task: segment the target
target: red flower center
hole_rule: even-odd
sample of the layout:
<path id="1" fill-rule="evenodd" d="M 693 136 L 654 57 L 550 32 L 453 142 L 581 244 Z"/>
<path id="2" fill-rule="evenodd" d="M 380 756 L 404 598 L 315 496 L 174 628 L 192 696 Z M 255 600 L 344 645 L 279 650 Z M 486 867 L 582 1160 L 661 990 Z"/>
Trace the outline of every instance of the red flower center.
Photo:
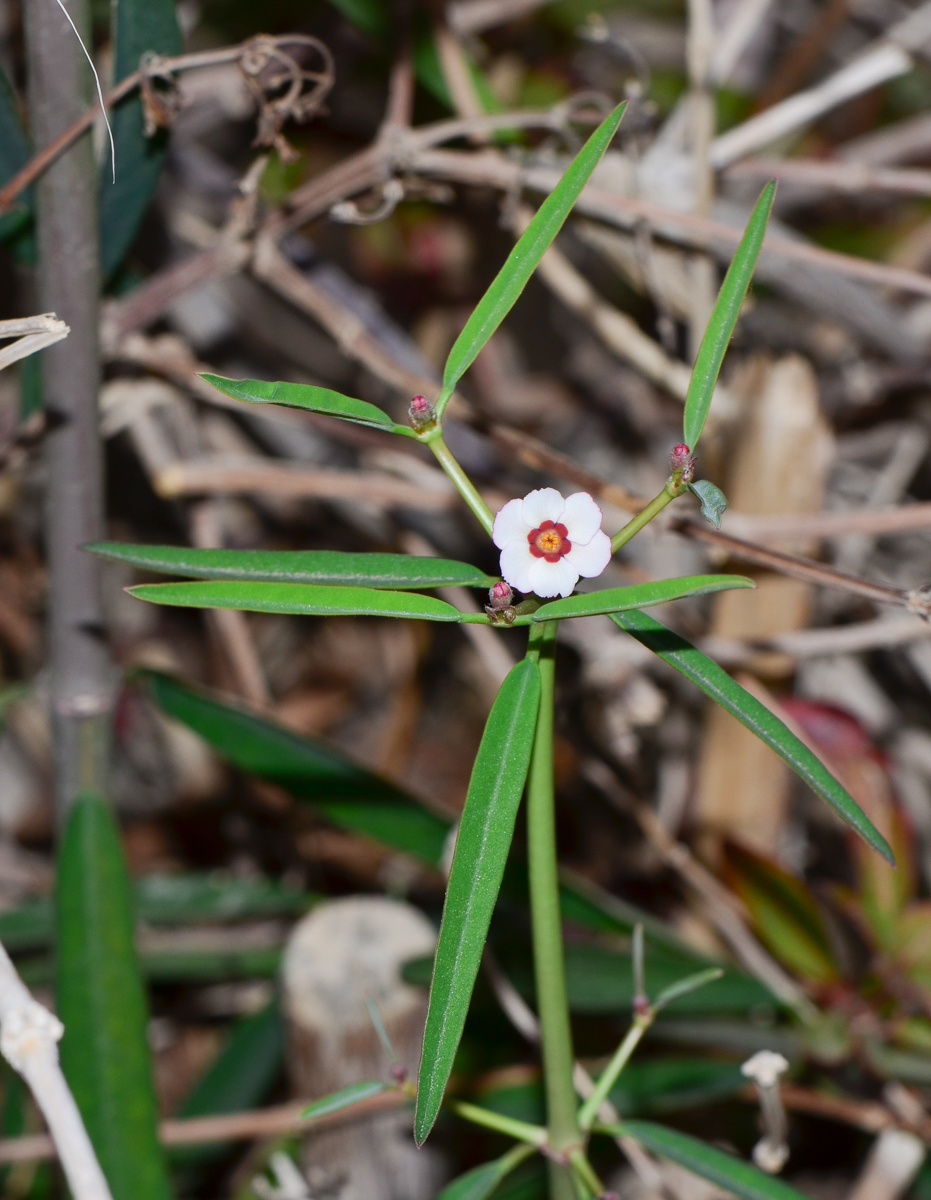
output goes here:
<path id="1" fill-rule="evenodd" d="M 529 533 L 528 538 L 531 554 L 537 558 L 543 558 L 548 562 L 555 563 L 571 550 L 571 543 L 567 538 L 568 530 L 564 524 L 547 520 Z"/>

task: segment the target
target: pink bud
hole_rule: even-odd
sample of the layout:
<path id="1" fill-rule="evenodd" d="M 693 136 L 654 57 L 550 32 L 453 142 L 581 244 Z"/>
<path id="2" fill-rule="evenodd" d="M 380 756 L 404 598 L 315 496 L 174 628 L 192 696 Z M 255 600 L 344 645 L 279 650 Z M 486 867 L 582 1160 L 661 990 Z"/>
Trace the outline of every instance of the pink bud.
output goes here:
<path id="1" fill-rule="evenodd" d="M 650 1002 L 648 997 L 641 993 L 637 993 L 632 1000 L 632 1009 L 635 1016 L 642 1017 L 649 1015 L 651 1008 Z"/>
<path id="2" fill-rule="evenodd" d="M 393 1081 L 398 1084 L 402 1084 L 407 1080 L 408 1074 L 407 1068 L 400 1063 L 395 1063 L 391 1065 L 390 1072 Z"/>
<path id="3" fill-rule="evenodd" d="M 513 589 L 504 581 L 502 580 L 495 583 L 489 590 L 489 607 L 496 611 L 509 607 L 513 601 Z"/>
<path id="4" fill-rule="evenodd" d="M 409 412 L 410 422 L 414 429 L 419 431 L 427 429 L 435 423 L 435 408 L 423 395 L 416 395 L 410 403 Z"/>
<path id="5" fill-rule="evenodd" d="M 680 443 L 673 448 L 670 458 L 670 464 L 673 475 L 679 476 L 686 483 L 690 481 L 694 472 L 694 464 L 690 448 L 687 444 Z"/>

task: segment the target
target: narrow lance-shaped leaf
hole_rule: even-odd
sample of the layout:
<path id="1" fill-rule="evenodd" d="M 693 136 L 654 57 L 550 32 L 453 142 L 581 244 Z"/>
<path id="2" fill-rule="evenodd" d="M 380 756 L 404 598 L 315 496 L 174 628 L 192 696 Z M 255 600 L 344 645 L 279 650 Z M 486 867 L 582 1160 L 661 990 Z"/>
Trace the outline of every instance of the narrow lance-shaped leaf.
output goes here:
<path id="1" fill-rule="evenodd" d="M 136 959 L 129 884 L 116 824 L 106 803 L 96 795 L 87 794 L 77 797 L 66 825 L 59 856 L 56 889 L 57 923 L 57 1010 L 66 1028 L 61 1050 L 62 1064 L 115 1200 L 169 1200 L 171 1189 L 157 1131 L 157 1113 L 148 1047 L 146 1002 Z"/>
<path id="2" fill-rule="evenodd" d="M 138 91 L 121 102 L 110 115 L 116 152 L 116 178 L 114 183 L 108 154 L 101 174 L 99 200 L 101 268 L 104 277 L 110 276 L 120 264 L 133 241 L 156 188 L 167 149 L 167 130 L 161 128 L 148 137 L 145 130 L 144 101 Z M 168 57 L 182 53 L 183 41 L 174 0 L 121 0 L 111 6 L 111 44 L 113 48 L 113 83 L 118 82 L 138 69 L 143 55 L 147 52 Z"/>
<path id="3" fill-rule="evenodd" d="M 418 1083 L 415 1135 L 419 1145 L 424 1142 L 436 1118 L 462 1033 L 494 906 L 498 895 L 530 759 L 540 695 L 540 675 L 537 661 L 527 658 L 516 665 L 505 680 L 492 707 L 474 765 L 453 858 L 434 967 Z"/>
<path id="4" fill-rule="evenodd" d="M 137 673 L 152 700 L 164 711 L 196 732 L 236 767 L 283 788 L 300 799 L 313 804 L 337 824 L 436 867 L 441 857 L 451 820 L 319 740 L 307 738 L 240 707 L 220 701 L 171 676 L 150 670 Z"/>
<path id="5" fill-rule="evenodd" d="M 505 1177 L 534 1152 L 534 1147 L 525 1145 L 517 1145 L 501 1157 L 476 1167 L 453 1180 L 437 1195 L 436 1200 L 483 1200 L 492 1195 Z"/>
<path id="6" fill-rule="evenodd" d="M 817 757 L 777 716 L 739 684 L 720 666 L 689 643 L 645 613 L 631 611 L 611 616 L 615 622 L 670 665 L 688 678 L 768 745 L 870 845 L 888 861 L 894 864 L 894 857 L 886 840 L 854 800 Z"/>
<path id="7" fill-rule="evenodd" d="M 750 1164 L 693 1137 L 651 1122 L 631 1120 L 616 1126 L 604 1127 L 603 1131 L 615 1135 L 632 1137 L 652 1152 L 681 1166 L 744 1200 L 807 1200 L 804 1194 L 779 1179 L 764 1173 Z"/>
<path id="8" fill-rule="evenodd" d="M 685 403 L 683 426 L 683 440 L 694 452 L 702 431 L 726 351 L 738 319 L 741 306 L 748 289 L 763 242 L 774 199 L 776 186 L 773 180 L 764 189 L 755 207 L 724 280 L 701 343 L 692 373 Z"/>
<path id="9" fill-rule="evenodd" d="M 444 371 L 442 392 L 437 402 L 437 413 L 442 413 L 458 382 L 515 303 L 546 251 L 557 235 L 581 192 L 614 136 L 624 112 L 624 104 L 617 107 L 592 134 L 568 168 L 557 186 L 544 201 L 486 292 L 473 311 L 451 350 Z"/>
<path id="10" fill-rule="evenodd" d="M 398 424 L 386 413 L 375 405 L 326 388 L 295 383 L 253 380 L 236 380 L 204 372 L 201 377 L 222 393 L 232 398 L 251 403 L 281 405 L 341 418 L 356 423 L 408 436 L 416 436 L 411 428 Z"/>
<path id="11" fill-rule="evenodd" d="M 390 1089 L 390 1085 L 380 1081 L 365 1081 L 349 1085 L 310 1104 L 301 1114 L 304 1119 L 320 1117 L 343 1110 Z"/>
<path id="12" fill-rule="evenodd" d="M 131 595 L 150 602 L 183 607 L 212 608 L 313 616 L 376 616 L 449 622 L 461 621 L 463 614 L 453 606 L 434 597 L 408 592 L 383 591 L 369 588 L 288 583 L 271 583 L 248 581 L 221 580 L 147 585 L 140 585 L 127 589 Z"/>
<path id="13" fill-rule="evenodd" d="M 227 579 L 340 585 L 401 590 L 430 588 L 449 585 L 490 587 L 496 579 L 468 563 L 431 557 L 384 553 L 351 553 L 327 550 L 290 551 L 213 549 L 156 545 L 137 545 L 112 542 L 87 543 L 85 549 L 107 558 L 123 562 L 151 571 L 207 579 Z"/>
<path id="14" fill-rule="evenodd" d="M 545 604 L 532 614 L 532 622 L 543 622 L 553 619 L 596 615 L 649 607 L 688 596 L 739 588 L 752 588 L 756 585 L 748 577 L 725 575 L 704 575 L 670 579 L 572 596 Z"/>

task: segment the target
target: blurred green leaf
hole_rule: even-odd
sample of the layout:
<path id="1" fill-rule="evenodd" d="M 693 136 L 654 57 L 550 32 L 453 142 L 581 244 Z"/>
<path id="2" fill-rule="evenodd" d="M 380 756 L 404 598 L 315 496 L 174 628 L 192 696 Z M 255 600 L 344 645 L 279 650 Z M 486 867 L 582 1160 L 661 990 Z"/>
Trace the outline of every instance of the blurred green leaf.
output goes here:
<path id="1" fill-rule="evenodd" d="M 533 1146 L 518 1145 L 496 1160 L 484 1163 L 460 1176 L 447 1185 L 437 1196 L 435 1200 L 483 1200 L 492 1195 L 505 1177 L 516 1167 L 533 1153 Z"/>
<path id="2" fill-rule="evenodd" d="M 390 41 L 393 25 L 389 7 L 380 0 L 331 0 L 331 2 L 348 21 L 378 43 L 386 43 Z"/>
<path id="3" fill-rule="evenodd" d="M 245 402 L 286 406 L 336 417 L 364 425 L 412 437 L 416 436 L 411 428 L 395 423 L 389 415 L 374 405 L 326 388 L 294 383 L 253 380 L 236 380 L 204 372 L 201 377 L 223 394 Z"/>
<path id="4" fill-rule="evenodd" d="M 319 1117 L 339 1111 L 391 1089 L 391 1085 L 378 1081 L 366 1081 L 353 1084 L 312 1103 L 302 1111 L 302 1118 Z"/>
<path id="5" fill-rule="evenodd" d="M 856 802 L 805 744 L 776 716 L 757 699 L 732 679 L 724 669 L 689 643 L 645 613 L 632 611 L 612 616 L 612 620 L 696 685 L 768 745 L 870 845 L 888 861 L 894 864 L 892 852 L 886 841 Z"/>
<path id="6" fill-rule="evenodd" d="M 630 952 L 571 942 L 566 948 L 566 971 L 570 1008 L 579 1013 L 629 1012 L 633 996 L 632 963 Z M 669 1003 L 673 1013 L 747 1012 L 774 1003 L 773 997 L 761 983 L 733 968 L 725 968 L 722 976 L 697 990 L 680 995 Z M 693 966 L 688 959 L 653 949 L 647 953 L 645 974 L 648 994 L 654 996 L 675 987 Z"/>
<path id="7" fill-rule="evenodd" d="M 723 977 L 724 973 L 723 968 L 708 968 L 700 972 L 695 973 L 665 987 L 651 1001 L 651 1006 L 654 1012 L 658 1013 L 671 1004 L 712 983 L 717 981 Z"/>
<path id="8" fill-rule="evenodd" d="M 300 799 L 310 801 L 336 823 L 435 866 L 440 862 L 451 818 L 431 811 L 425 804 L 321 742 L 302 737 L 274 723 L 235 706 L 212 699 L 184 682 L 154 671 L 143 671 L 139 675 L 153 701 L 170 715 L 192 728 L 236 767 L 284 788 Z"/>
<path id="9" fill-rule="evenodd" d="M 701 575 L 669 579 L 626 587 L 614 588 L 573 596 L 544 604 L 532 614 L 533 622 L 541 622 L 558 618 L 578 617 L 610 613 L 653 606 L 684 597 L 738 588 L 752 588 L 756 585 L 749 578 L 732 575 Z"/>
<path id="10" fill-rule="evenodd" d="M 108 155 L 101 173 L 100 190 L 101 272 L 107 279 L 121 263 L 132 243 L 155 191 L 166 154 L 167 131 L 159 130 L 151 137 L 145 136 L 142 98 L 137 91 L 118 105 L 110 116 L 116 152 L 116 179 L 114 184 Z M 183 42 L 175 8 L 175 0 L 120 0 L 112 6 L 111 45 L 113 49 L 113 80 L 115 84 L 138 69 L 142 56 L 147 52 L 170 57 L 182 53 Z"/>
<path id="11" fill-rule="evenodd" d="M 4 70 L 0 66 L 0 186 L 6 184 L 28 161 L 32 154 L 31 142 L 24 126 L 15 95 Z M 32 207 L 30 191 L 17 197 L 10 209 L 0 215 L 0 241 L 17 236 L 30 220 Z"/>
<path id="12" fill-rule="evenodd" d="M 776 189 L 775 181 L 771 181 L 764 189 L 752 213 L 743 236 L 725 277 L 697 355 L 686 398 L 683 422 L 683 441 L 694 452 L 702 432 L 725 354 L 736 325 L 764 239 Z"/>
<path id="13" fill-rule="evenodd" d="M 754 1166 L 693 1137 L 650 1122 L 631 1120 L 604 1130 L 613 1134 L 631 1136 L 650 1151 L 681 1166 L 744 1200 L 806 1200 L 804 1195 L 778 1178 L 765 1174 Z"/>
<path id="14" fill-rule="evenodd" d="M 690 490 L 700 501 L 702 514 L 716 529 L 720 528 L 722 519 L 728 505 L 727 499 L 723 492 L 708 480 L 698 480 L 688 485 Z"/>
<path id="15" fill-rule="evenodd" d="M 171 1194 L 164 1157 L 158 1140 L 156 1107 L 147 1037 L 147 1006 L 134 948 L 130 889 L 117 828 L 107 804 L 95 794 L 79 795 L 68 817 L 59 852 L 56 892 L 57 920 L 57 1011 L 66 1028 L 61 1047 L 62 1064 L 115 1200 L 168 1200 Z"/>
<path id="16" fill-rule="evenodd" d="M 448 885 L 428 1007 L 418 1085 L 415 1136 L 418 1144 L 423 1144 L 436 1119 L 462 1033 L 512 839 L 516 816 L 528 771 L 540 698 L 540 672 L 537 662 L 528 658 L 516 664 L 503 682 L 490 713 L 475 762 L 460 823 Z"/>
<path id="17" fill-rule="evenodd" d="M 741 1072 L 740 1063 L 712 1058 L 657 1058 L 636 1060 L 628 1063 L 608 1098 L 621 1116 L 670 1113 L 704 1105 L 736 1095 L 748 1082 Z M 520 1083 L 492 1084 L 480 1093 L 480 1103 L 494 1111 L 532 1124 L 545 1122 L 545 1107 L 542 1079 L 538 1072 L 533 1078 Z"/>
<path id="18" fill-rule="evenodd" d="M 313 895 L 269 879 L 232 877 L 226 878 L 216 872 L 185 872 L 145 876 L 135 881 L 135 909 L 140 920 L 149 925 L 187 924 L 204 921 L 228 921 L 279 915 L 295 915 L 306 911 L 316 899 Z M 30 900 L 16 908 L 0 914 L 0 941 L 11 953 L 44 948 L 52 944 L 54 932 L 54 911 L 51 899 L 42 897 Z"/>
<path id="19" fill-rule="evenodd" d="M 197 578 L 340 585 L 400 590 L 425 589 L 448 585 L 490 587 L 497 579 L 468 564 L 446 559 L 386 553 L 348 553 L 326 550 L 291 551 L 204 549 L 187 547 L 134 545 L 113 542 L 90 543 L 84 548 L 107 558 L 127 563 L 147 570 Z"/>
<path id="20" fill-rule="evenodd" d="M 624 112 L 624 104 L 617 107 L 593 133 L 567 169 L 557 186 L 544 201 L 499 272 L 473 311 L 451 350 L 444 370 L 442 391 L 437 401 L 437 412 L 441 414 L 452 395 L 458 382 L 513 306 L 548 248 L 561 229 L 579 195 L 613 139 Z"/>
<path id="21" fill-rule="evenodd" d="M 284 1027 L 277 1000 L 256 1013 L 239 1019 L 231 1028 L 219 1053 L 178 1109 L 176 1117 L 185 1118 L 251 1110 L 263 1103 L 282 1070 L 284 1058 Z M 168 1152 L 172 1163 L 191 1167 L 213 1161 L 227 1153 L 228 1145 L 215 1144 L 175 1147 Z"/>
<path id="22" fill-rule="evenodd" d="M 385 591 L 361 587 L 331 586 L 296 583 L 272 583 L 232 580 L 210 580 L 187 583 L 144 584 L 125 589 L 134 597 L 154 603 L 185 607 L 232 609 L 282 614 L 317 616 L 375 616 L 448 622 L 458 622 L 462 616 L 459 610 L 441 599 L 409 592 Z"/>
<path id="23" fill-rule="evenodd" d="M 804 883 L 762 856 L 734 844 L 728 844 L 725 849 L 728 882 L 750 912 L 760 938 L 777 959 L 805 980 L 820 985 L 836 982 L 840 977 L 826 923 L 814 898 Z"/>

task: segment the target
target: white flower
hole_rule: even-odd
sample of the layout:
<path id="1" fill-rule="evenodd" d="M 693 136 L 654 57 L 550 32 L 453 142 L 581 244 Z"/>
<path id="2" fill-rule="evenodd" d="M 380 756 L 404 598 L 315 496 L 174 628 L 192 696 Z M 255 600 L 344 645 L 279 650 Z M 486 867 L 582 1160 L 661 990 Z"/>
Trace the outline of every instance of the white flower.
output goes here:
<path id="1" fill-rule="evenodd" d="M 785 1057 L 780 1053 L 764 1049 L 757 1052 L 741 1066 L 742 1075 L 753 1080 L 762 1088 L 773 1088 L 777 1085 L 779 1076 L 788 1069 L 789 1064 Z"/>
<path id="2" fill-rule="evenodd" d="M 523 593 L 534 593 L 543 598 L 570 595 L 580 576 L 591 578 L 601 574 L 611 559 L 611 539 L 601 530 L 602 512 L 589 493 L 577 492 L 565 499 L 554 487 L 534 490 L 523 498 L 510 500 L 497 514 L 493 528 L 493 542 L 501 550 L 500 563 L 501 574 L 508 584 Z"/>

